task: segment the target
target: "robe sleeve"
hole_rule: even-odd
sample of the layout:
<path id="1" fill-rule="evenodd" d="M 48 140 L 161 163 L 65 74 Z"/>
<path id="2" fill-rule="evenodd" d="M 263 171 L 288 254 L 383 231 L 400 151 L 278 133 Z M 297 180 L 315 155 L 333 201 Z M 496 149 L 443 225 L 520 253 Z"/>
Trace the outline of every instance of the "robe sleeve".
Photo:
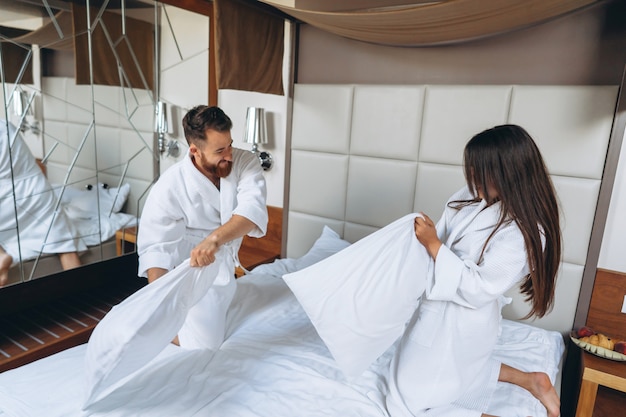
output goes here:
<path id="1" fill-rule="evenodd" d="M 146 201 L 140 221 L 138 236 L 139 276 L 147 276 L 147 270 L 154 267 L 172 270 L 177 264 L 177 248 L 185 232 L 185 217 L 176 195 L 172 191 L 178 188 L 164 185 L 165 181 L 155 183 Z"/>
<path id="2" fill-rule="evenodd" d="M 479 308 L 496 300 L 528 274 L 528 266 L 524 239 L 516 224 L 513 222 L 499 230 L 491 239 L 478 265 L 472 260 L 459 258 L 451 249 L 442 244 L 436 258 L 434 272 L 429 278 L 430 282 L 427 288 L 427 298 L 432 300 L 451 301 L 463 306 L 471 308 Z"/>
<path id="3" fill-rule="evenodd" d="M 257 227 L 247 234 L 252 237 L 262 237 L 266 234 L 268 219 L 268 214 L 266 204 L 266 183 L 263 171 L 256 156 L 249 152 L 245 152 L 242 156 L 239 162 L 242 167 L 239 182 L 237 186 L 237 203 L 233 213 L 246 218 L 254 223 Z"/>

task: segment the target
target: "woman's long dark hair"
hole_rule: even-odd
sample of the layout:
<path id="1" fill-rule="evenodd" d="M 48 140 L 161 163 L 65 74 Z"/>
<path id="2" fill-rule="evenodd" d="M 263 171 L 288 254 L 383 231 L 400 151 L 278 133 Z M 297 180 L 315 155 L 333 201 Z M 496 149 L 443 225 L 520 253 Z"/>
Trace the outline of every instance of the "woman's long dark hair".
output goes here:
<path id="1" fill-rule="evenodd" d="M 559 210 L 555 190 L 540 152 L 532 138 L 522 127 L 515 125 L 501 125 L 484 131 L 476 135 L 467 143 L 464 153 L 464 166 L 467 183 L 474 196 L 478 196 L 479 189 L 487 202 L 501 201 L 501 216 L 496 227 L 483 248 L 503 223 L 514 220 L 522 232 L 527 252 L 530 272 L 521 284 L 521 291 L 527 301 L 531 301 L 532 307 L 526 318 L 533 316 L 541 317 L 551 310 L 554 300 L 556 277 L 561 258 L 561 233 L 559 219 Z M 490 188 L 497 192 L 497 198 L 488 194 Z"/>

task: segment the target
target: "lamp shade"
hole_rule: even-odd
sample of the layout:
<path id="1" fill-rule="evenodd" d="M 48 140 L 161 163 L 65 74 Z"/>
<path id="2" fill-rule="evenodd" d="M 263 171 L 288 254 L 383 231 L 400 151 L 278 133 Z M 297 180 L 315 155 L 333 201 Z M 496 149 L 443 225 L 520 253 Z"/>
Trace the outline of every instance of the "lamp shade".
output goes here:
<path id="1" fill-rule="evenodd" d="M 161 134 L 169 133 L 169 129 L 168 125 L 166 104 L 162 101 L 157 101 L 155 107 L 155 132 Z"/>
<path id="2" fill-rule="evenodd" d="M 247 111 L 244 135 L 244 142 L 256 145 L 261 144 L 266 144 L 268 141 L 265 115 L 265 111 L 263 108 L 253 107 L 248 107 Z"/>

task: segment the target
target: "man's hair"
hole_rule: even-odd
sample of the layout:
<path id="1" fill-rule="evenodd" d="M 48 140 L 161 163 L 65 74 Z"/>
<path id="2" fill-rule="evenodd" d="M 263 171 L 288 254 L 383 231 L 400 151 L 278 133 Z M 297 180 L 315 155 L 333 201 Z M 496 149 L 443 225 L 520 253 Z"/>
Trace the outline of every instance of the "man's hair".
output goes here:
<path id="1" fill-rule="evenodd" d="M 206 140 L 206 131 L 210 129 L 220 132 L 230 131 L 232 128 L 232 120 L 225 114 L 223 110 L 216 106 L 198 105 L 187 112 L 182 121 L 185 137 L 188 144 L 203 142 Z"/>

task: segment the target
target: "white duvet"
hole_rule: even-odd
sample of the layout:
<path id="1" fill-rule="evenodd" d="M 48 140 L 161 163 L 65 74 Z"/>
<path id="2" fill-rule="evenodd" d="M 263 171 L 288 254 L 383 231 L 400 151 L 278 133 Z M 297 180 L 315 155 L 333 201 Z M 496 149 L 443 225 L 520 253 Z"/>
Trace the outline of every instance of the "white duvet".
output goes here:
<path id="1" fill-rule="evenodd" d="M 219 350 L 187 350 L 169 345 L 150 363 L 124 380 L 122 384 L 87 412 L 81 409 L 85 396 L 84 368 L 86 345 L 75 347 L 22 367 L 0 374 L 0 416 L 24 417 L 133 416 L 167 417 L 204 416 L 286 416 L 386 416 L 382 400 L 385 394 L 385 382 L 381 375 L 393 352 L 394 346 L 375 362 L 358 380 L 347 382 L 296 299 L 280 277 L 284 271 L 281 261 L 277 261 L 274 276 L 272 266 L 237 280 L 236 294 L 227 317 L 225 341 Z M 501 361 L 528 370 L 544 370 L 555 380 L 564 348 L 561 334 L 505 320 L 495 353 Z M 500 384 L 490 407 L 491 414 L 507 416 L 544 416 L 546 411 L 531 395 L 512 385 Z"/>

